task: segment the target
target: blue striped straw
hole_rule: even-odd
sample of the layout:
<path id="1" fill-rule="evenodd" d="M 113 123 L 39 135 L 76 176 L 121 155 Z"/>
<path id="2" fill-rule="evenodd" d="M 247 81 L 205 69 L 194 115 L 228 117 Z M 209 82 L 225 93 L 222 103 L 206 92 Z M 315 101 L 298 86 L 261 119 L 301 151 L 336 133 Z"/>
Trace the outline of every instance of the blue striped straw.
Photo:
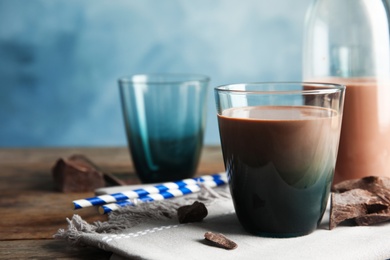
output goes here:
<path id="1" fill-rule="evenodd" d="M 113 211 L 117 210 L 122 207 L 129 206 L 135 206 L 141 203 L 157 201 L 178 197 L 188 194 L 199 192 L 201 189 L 200 185 L 187 185 L 189 186 L 182 187 L 178 189 L 169 190 L 156 194 L 152 194 L 144 196 L 139 198 L 126 200 L 108 204 L 100 206 L 98 210 L 100 214 L 106 214 Z"/>
<path id="2" fill-rule="evenodd" d="M 79 209 L 88 207 L 93 206 L 98 206 L 102 205 L 126 200 L 139 198 L 147 196 L 153 194 L 159 194 L 168 190 L 172 190 L 179 189 L 186 186 L 192 185 L 196 185 L 204 183 L 211 184 L 218 186 L 222 185 L 227 183 L 226 173 L 217 173 L 219 174 L 207 175 L 203 176 L 194 178 L 185 179 L 180 181 L 174 182 L 169 182 L 153 186 L 127 191 L 104 195 L 83 199 L 73 201 L 74 209 Z"/>

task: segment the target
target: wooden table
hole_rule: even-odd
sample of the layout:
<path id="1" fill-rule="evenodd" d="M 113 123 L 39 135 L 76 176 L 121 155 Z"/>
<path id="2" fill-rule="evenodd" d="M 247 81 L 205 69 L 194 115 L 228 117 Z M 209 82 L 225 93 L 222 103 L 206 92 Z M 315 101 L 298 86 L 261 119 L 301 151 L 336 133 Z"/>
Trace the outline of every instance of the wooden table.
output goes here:
<path id="1" fill-rule="evenodd" d="M 95 207 L 76 211 L 72 210 L 72 200 L 94 196 L 93 192 L 85 193 L 62 193 L 54 190 L 51 169 L 59 158 L 65 158 L 75 154 L 83 154 L 94 162 L 105 171 L 111 172 L 117 177 L 131 184 L 138 184 L 139 180 L 135 175 L 128 151 L 126 147 L 106 147 L 102 148 L 30 148 L 0 149 L 0 259 L 108 259 L 112 253 L 89 247 L 81 248 L 70 247 L 66 241 L 52 239 L 58 229 L 67 227 L 66 218 L 70 218 L 76 213 L 89 223 L 96 221 L 104 221 L 108 218 L 103 215 L 99 215 Z M 220 147 L 204 147 L 197 175 L 209 174 L 224 171 Z"/>

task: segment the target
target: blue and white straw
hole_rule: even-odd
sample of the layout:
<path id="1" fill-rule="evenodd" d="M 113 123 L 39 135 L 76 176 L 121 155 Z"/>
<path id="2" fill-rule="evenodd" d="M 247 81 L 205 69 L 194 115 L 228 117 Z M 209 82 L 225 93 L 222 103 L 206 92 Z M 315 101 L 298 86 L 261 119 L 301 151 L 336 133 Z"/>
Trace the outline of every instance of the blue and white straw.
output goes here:
<path id="1" fill-rule="evenodd" d="M 185 179 L 180 181 L 174 182 L 169 182 L 153 186 L 127 191 L 104 195 L 83 199 L 73 201 L 74 209 L 79 209 L 88 207 L 93 206 L 100 206 L 106 204 L 128 200 L 140 198 L 154 194 L 160 194 L 166 191 L 171 190 L 178 190 L 184 187 L 192 185 L 198 185 L 202 184 L 206 186 L 210 186 L 213 187 L 222 185 L 227 183 L 226 173 L 217 173 L 219 174 L 207 175 L 203 176 L 194 178 Z"/>
<path id="2" fill-rule="evenodd" d="M 189 186 L 182 187 L 178 189 L 169 190 L 156 194 L 152 194 L 144 196 L 139 198 L 126 200 L 108 204 L 100 206 L 99 209 L 99 213 L 101 214 L 105 214 L 116 210 L 122 207 L 129 206 L 135 206 L 141 203 L 156 201 L 159 201 L 172 198 L 184 196 L 183 195 L 199 192 L 201 189 L 200 185 L 187 185 Z"/>

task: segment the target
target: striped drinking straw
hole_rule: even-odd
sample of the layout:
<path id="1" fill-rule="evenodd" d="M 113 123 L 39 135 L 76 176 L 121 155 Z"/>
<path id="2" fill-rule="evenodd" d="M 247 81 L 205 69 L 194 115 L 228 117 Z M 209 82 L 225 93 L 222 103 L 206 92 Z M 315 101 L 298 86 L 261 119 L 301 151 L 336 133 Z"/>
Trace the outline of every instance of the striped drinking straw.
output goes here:
<path id="1" fill-rule="evenodd" d="M 150 202 L 155 201 L 159 201 L 163 200 L 182 196 L 188 194 L 199 192 L 201 189 L 200 185 L 187 185 L 189 186 L 182 187 L 178 189 L 169 190 L 156 194 L 152 194 L 144 196 L 139 198 L 121 201 L 100 206 L 99 209 L 99 213 L 101 214 L 105 214 L 116 210 L 122 207 L 129 206 L 135 206 L 140 203 Z"/>
<path id="2" fill-rule="evenodd" d="M 179 181 L 173 182 L 169 182 L 153 186 L 127 191 L 104 195 L 83 199 L 73 201 L 74 209 L 79 209 L 88 207 L 93 206 L 100 206 L 106 204 L 113 203 L 121 201 L 135 199 L 144 197 L 153 194 L 159 194 L 168 190 L 175 190 L 191 185 L 197 185 L 202 184 L 207 186 L 211 185 L 213 187 L 222 185 L 227 183 L 226 173 L 217 173 L 219 174 L 207 175 L 199 177 L 186 179 Z"/>

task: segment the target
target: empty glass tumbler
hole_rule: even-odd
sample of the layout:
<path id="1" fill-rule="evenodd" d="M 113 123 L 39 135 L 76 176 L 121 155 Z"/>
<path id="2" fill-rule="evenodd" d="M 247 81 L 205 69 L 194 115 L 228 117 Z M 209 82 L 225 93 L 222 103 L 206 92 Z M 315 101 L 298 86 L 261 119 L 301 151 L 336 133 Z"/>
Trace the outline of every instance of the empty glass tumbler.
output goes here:
<path id="1" fill-rule="evenodd" d="M 209 77 L 200 75 L 172 74 L 152 74 L 150 75 L 135 75 L 119 79 L 119 84 L 122 108 L 129 147 L 136 172 L 142 182 L 147 183 L 172 181 L 192 177 L 196 171 L 203 144 L 203 140 L 206 118 L 207 97 Z"/>

